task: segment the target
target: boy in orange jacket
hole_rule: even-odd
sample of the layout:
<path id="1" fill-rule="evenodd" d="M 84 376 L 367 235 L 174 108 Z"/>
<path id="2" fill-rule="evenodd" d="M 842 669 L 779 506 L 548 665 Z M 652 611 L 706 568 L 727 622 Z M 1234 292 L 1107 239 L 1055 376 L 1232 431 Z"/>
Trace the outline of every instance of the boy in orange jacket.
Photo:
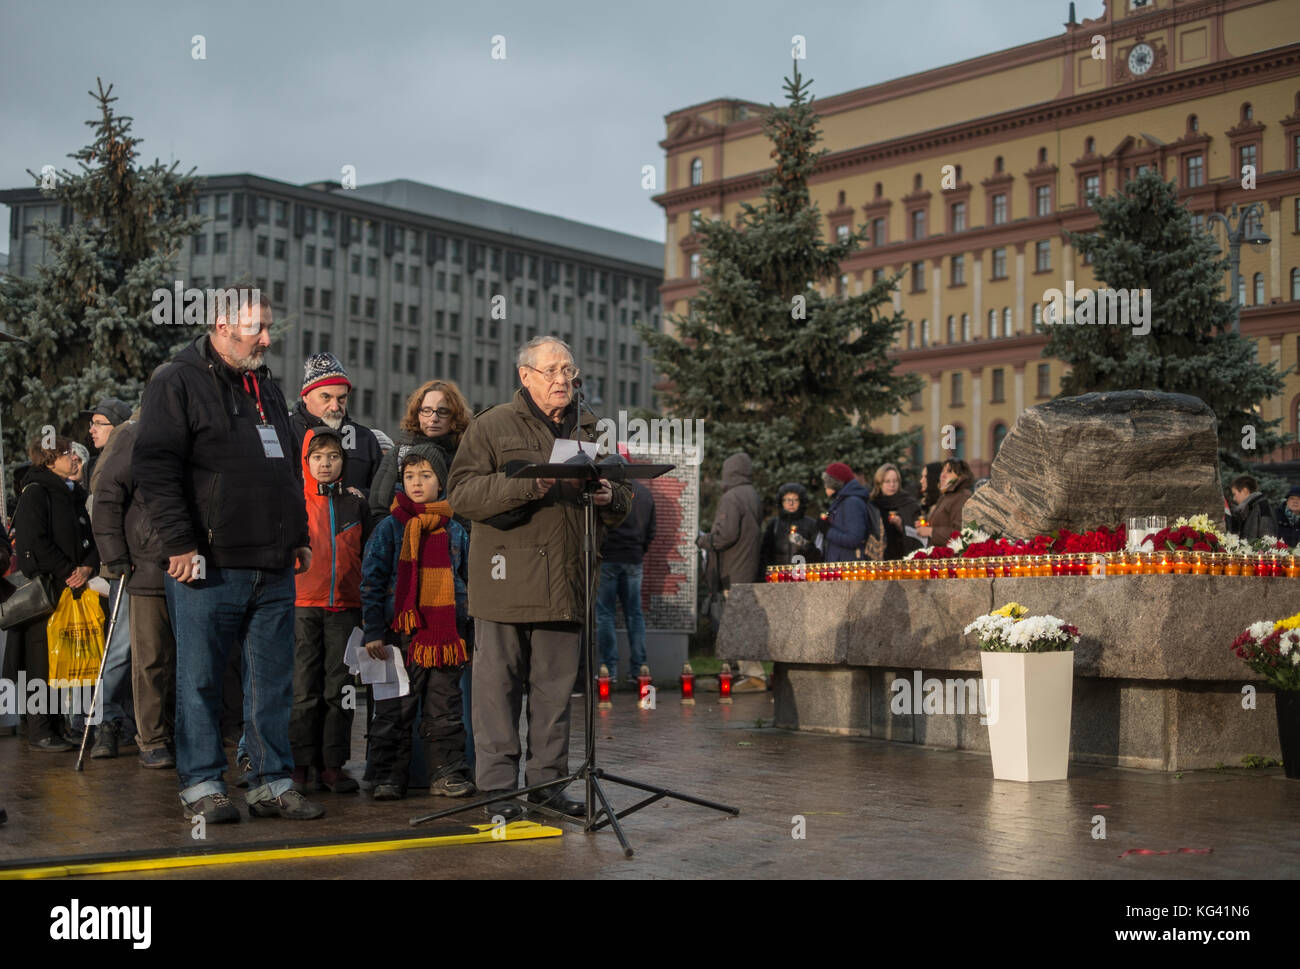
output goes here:
<path id="1" fill-rule="evenodd" d="M 356 791 L 360 785 L 341 770 L 349 757 L 354 704 L 345 704 L 344 692 L 352 684 L 343 656 L 348 638 L 360 621 L 362 560 L 371 525 L 367 501 L 345 488 L 343 482 L 345 451 L 340 433 L 328 427 L 312 428 L 304 438 L 302 458 L 304 488 L 312 552 L 311 568 L 296 577 L 294 700 L 288 731 L 294 759 L 293 783 L 296 790 L 306 791 L 309 768 L 317 768 L 317 789 L 342 793 Z"/>

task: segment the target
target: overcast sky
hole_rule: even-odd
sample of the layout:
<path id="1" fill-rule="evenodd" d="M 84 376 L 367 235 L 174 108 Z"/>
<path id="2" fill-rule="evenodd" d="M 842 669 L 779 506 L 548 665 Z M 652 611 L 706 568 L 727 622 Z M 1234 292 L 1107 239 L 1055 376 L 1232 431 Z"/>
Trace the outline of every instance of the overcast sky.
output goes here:
<path id="1" fill-rule="evenodd" d="M 661 191 L 665 113 L 720 96 L 779 102 L 794 33 L 808 38 L 803 68 L 821 97 L 1063 33 L 1068 0 L 806 0 L 659 0 L 655 3 L 524 0 L 459 2 L 233 0 L 217 3 L 0 0 L 0 186 L 31 185 L 26 169 L 66 165 L 66 155 L 86 143 L 96 75 L 114 84 L 120 111 L 133 117 L 144 161 L 175 159 L 203 174 L 250 172 L 294 183 L 339 178 L 342 165 L 355 165 L 360 184 L 403 177 L 663 241 L 663 213 L 641 186 L 641 166 L 655 164 Z M 1078 18 L 1100 16 L 1102 0 L 1081 0 Z M 491 58 L 494 34 L 505 37 L 505 59 Z M 192 57 L 194 34 L 204 37 L 206 60 Z M 0 225 L 8 229 L 8 209 L 0 205 Z"/>

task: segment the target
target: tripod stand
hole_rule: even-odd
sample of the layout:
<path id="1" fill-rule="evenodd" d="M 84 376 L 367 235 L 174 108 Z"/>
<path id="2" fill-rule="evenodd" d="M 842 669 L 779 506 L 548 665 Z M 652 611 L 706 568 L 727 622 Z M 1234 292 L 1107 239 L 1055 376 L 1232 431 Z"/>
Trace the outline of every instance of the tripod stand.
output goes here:
<path id="1" fill-rule="evenodd" d="M 551 781 L 527 786 L 513 793 L 515 798 L 554 788 L 561 789 L 576 780 L 584 781 L 586 810 L 582 828 L 586 833 L 608 826 L 614 830 L 626 858 L 634 854 L 620 823 L 621 819 L 667 797 L 737 816 L 739 809 L 660 787 L 609 774 L 596 766 L 595 719 L 595 696 L 591 686 L 595 655 L 591 594 L 595 554 L 593 545 L 595 533 L 592 493 L 602 478 L 612 481 L 657 477 L 672 469 L 672 465 L 629 465 L 616 458 L 607 458 L 598 463 L 580 453 L 564 464 L 532 464 L 508 473 L 508 477 L 552 478 L 574 481 L 580 488 L 579 500 L 583 508 L 583 557 L 584 591 L 583 644 L 587 673 L 584 691 L 586 752 L 583 762 L 573 773 Z M 614 811 L 601 783 L 604 780 L 650 794 L 623 811 Z M 499 798 L 483 798 L 467 804 L 411 819 L 409 823 L 414 826 L 496 802 Z M 535 812 L 564 821 L 578 820 L 544 805 L 531 805 Z"/>

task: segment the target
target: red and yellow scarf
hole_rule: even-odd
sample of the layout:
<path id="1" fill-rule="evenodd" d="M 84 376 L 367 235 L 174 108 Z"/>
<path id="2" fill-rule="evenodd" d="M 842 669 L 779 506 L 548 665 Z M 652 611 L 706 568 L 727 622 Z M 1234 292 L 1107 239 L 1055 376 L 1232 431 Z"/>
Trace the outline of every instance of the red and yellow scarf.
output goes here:
<path id="1" fill-rule="evenodd" d="M 424 668 L 454 666 L 468 662 L 466 643 L 457 630 L 454 579 L 446 524 L 453 514 L 447 501 L 416 503 L 399 491 L 389 509 L 403 530 L 396 580 L 394 629 L 411 635 L 407 662 Z"/>

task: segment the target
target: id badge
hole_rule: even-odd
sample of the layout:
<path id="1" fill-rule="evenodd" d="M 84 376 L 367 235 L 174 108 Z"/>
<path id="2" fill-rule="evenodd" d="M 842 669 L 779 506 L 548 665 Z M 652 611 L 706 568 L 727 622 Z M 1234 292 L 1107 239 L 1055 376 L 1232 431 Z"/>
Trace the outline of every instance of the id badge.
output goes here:
<path id="1" fill-rule="evenodd" d="M 271 458 L 283 458 L 284 454 L 274 427 L 266 425 L 259 425 L 258 431 L 266 457 Z"/>

